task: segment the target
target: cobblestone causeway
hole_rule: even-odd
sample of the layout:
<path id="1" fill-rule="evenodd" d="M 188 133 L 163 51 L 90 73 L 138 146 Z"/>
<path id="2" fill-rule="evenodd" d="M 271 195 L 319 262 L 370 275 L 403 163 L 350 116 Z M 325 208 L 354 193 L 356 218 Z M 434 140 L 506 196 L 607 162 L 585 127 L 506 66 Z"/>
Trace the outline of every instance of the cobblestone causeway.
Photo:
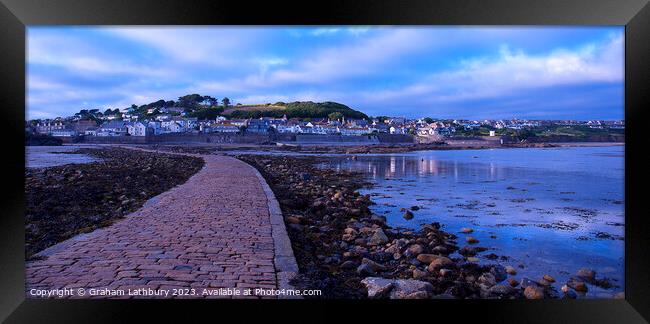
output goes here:
<path id="1" fill-rule="evenodd" d="M 266 195 L 255 170 L 247 164 L 232 157 L 211 155 L 202 157 L 206 160 L 205 167 L 183 184 L 148 201 L 144 207 L 112 225 L 65 241 L 41 253 L 47 255 L 47 259 L 28 262 L 26 266 L 26 285 L 28 296 L 31 289 L 89 288 L 128 289 L 147 288 L 156 289 L 195 288 L 198 294 L 204 288 L 278 288 L 274 261 L 274 242 Z M 215 297 L 196 295 L 188 298 Z"/>

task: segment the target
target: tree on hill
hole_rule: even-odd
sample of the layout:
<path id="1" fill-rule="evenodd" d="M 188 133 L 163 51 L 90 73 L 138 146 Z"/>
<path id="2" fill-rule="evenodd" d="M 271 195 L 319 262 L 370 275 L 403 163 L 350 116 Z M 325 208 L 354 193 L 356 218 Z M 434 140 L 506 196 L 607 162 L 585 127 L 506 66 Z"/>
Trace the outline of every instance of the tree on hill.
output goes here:
<path id="1" fill-rule="evenodd" d="M 223 104 L 224 108 L 227 108 L 229 105 L 230 107 L 230 99 L 226 97 L 225 96 L 222 100 L 222 106 Z"/>
<path id="2" fill-rule="evenodd" d="M 189 117 L 195 117 L 200 120 L 215 119 L 222 113 L 224 109 L 222 107 L 216 108 L 218 107 L 211 107 L 209 108 L 205 108 L 199 109 L 188 114 Z"/>
<path id="3" fill-rule="evenodd" d="M 188 108 L 196 108 L 200 103 L 204 101 L 204 97 L 198 94 L 190 94 L 178 98 L 178 100 L 177 105 L 181 107 Z"/>
<path id="4" fill-rule="evenodd" d="M 343 118 L 343 114 L 340 112 L 333 112 L 327 115 L 330 120 L 334 120 L 338 121 L 342 119 Z"/>

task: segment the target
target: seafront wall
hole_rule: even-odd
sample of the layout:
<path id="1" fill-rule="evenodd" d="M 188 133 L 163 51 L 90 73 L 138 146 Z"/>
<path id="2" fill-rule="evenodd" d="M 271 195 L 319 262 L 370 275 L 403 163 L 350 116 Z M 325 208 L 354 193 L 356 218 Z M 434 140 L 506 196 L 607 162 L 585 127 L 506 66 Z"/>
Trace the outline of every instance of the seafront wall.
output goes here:
<path id="1" fill-rule="evenodd" d="M 225 134 L 168 134 L 153 136 L 115 136 L 111 137 L 89 136 L 74 138 L 76 142 L 82 143 L 105 144 L 149 144 L 180 143 L 221 143 L 228 144 L 232 143 L 239 144 L 258 144 L 272 142 L 320 143 L 413 143 L 413 137 L 409 135 L 386 134 L 359 136 L 326 135 L 312 134 L 271 134 L 267 135 L 249 134 L 244 135 L 238 134 Z"/>

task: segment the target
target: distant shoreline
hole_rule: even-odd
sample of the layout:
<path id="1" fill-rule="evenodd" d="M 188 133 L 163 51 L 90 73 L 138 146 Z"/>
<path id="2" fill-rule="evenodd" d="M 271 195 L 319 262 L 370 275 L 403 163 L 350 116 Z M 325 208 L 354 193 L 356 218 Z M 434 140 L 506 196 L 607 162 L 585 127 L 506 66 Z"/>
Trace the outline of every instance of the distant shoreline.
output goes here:
<path id="1" fill-rule="evenodd" d="M 553 144 L 558 145 L 562 147 L 599 147 L 620 146 L 625 146 L 625 142 L 559 142 L 557 143 L 550 143 Z"/>

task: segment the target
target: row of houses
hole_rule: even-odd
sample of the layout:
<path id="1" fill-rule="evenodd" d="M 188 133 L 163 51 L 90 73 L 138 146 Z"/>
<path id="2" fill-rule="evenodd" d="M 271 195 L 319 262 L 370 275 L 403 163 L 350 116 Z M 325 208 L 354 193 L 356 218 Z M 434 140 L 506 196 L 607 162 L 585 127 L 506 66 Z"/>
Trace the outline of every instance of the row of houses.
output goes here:
<path id="1" fill-rule="evenodd" d="M 38 122 L 33 128 L 34 132 L 56 136 L 153 136 L 172 133 L 193 133 L 197 134 L 218 133 L 240 133 L 263 134 L 275 133 L 310 134 L 337 134 L 353 136 L 365 135 L 377 132 L 396 134 L 405 134 L 409 132 L 408 128 L 404 126 L 372 122 L 361 119 L 340 120 L 316 119 L 309 121 L 302 121 L 298 119 L 276 118 L 265 117 L 253 119 L 228 119 L 224 117 L 219 117 L 213 120 L 200 121 L 195 118 L 189 118 L 178 116 L 159 115 L 149 121 L 134 121 L 114 120 L 106 121 L 99 125 L 90 120 L 65 121 L 61 120 Z"/>
<path id="2" fill-rule="evenodd" d="M 443 120 L 433 121 L 429 119 L 414 119 L 410 120 L 400 117 L 367 120 L 361 119 L 351 119 L 331 120 L 327 118 L 313 119 L 307 121 L 294 118 L 289 119 L 285 116 L 281 118 L 274 118 L 266 117 L 250 119 L 231 119 L 221 116 L 211 120 L 203 120 L 166 114 L 160 114 L 149 120 L 138 121 L 133 119 L 104 121 L 100 124 L 92 120 L 74 120 L 57 118 L 53 120 L 40 120 L 28 127 L 32 132 L 54 136 L 71 137 L 80 135 L 89 136 L 153 136 L 174 133 L 190 133 L 197 134 L 220 133 L 240 133 L 263 134 L 275 133 L 286 134 L 336 134 L 352 136 L 358 136 L 376 133 L 403 134 L 412 134 L 420 136 L 452 136 L 458 128 L 468 130 L 478 128 L 482 126 L 490 126 L 497 129 L 506 128 L 517 129 L 544 125 L 548 123 L 561 124 L 569 121 L 488 120 L 481 121 L 459 120 Z M 610 122 L 588 121 L 580 124 L 596 127 L 624 128 L 624 122 Z"/>

